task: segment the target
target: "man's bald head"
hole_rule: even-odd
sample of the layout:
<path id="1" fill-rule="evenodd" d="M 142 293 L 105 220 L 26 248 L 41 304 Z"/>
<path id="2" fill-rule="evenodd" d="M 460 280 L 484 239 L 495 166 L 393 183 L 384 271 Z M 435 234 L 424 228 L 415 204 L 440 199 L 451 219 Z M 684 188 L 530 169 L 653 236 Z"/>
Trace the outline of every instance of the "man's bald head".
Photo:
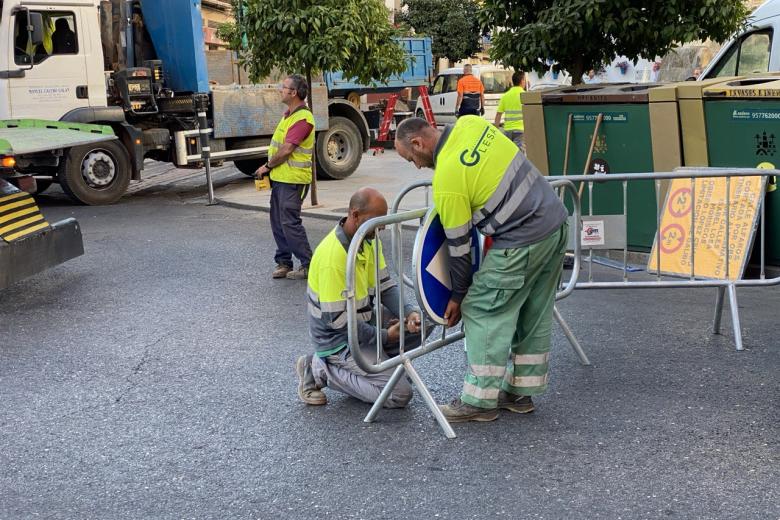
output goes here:
<path id="1" fill-rule="evenodd" d="M 351 238 L 359 227 L 369 219 L 387 215 L 388 206 L 385 197 L 376 189 L 368 187 L 364 187 L 355 192 L 350 199 L 347 219 L 344 225 L 344 229 L 348 236 Z M 373 239 L 376 233 L 372 232 L 366 236 L 369 239 Z"/>
<path id="2" fill-rule="evenodd" d="M 349 204 L 349 211 L 357 211 L 362 214 L 368 211 L 373 206 L 377 204 L 383 204 L 387 206 L 385 197 L 376 189 L 368 187 L 364 187 L 355 192 L 350 199 Z"/>

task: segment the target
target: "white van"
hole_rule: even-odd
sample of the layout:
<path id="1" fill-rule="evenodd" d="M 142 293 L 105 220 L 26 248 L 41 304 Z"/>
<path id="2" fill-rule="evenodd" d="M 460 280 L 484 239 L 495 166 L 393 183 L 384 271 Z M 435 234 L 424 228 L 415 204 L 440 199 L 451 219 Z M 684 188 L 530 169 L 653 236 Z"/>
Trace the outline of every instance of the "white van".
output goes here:
<path id="1" fill-rule="evenodd" d="M 772 71 L 780 71 L 780 0 L 768 0 L 753 12 L 749 19 L 750 24 L 747 30 L 731 40 L 724 45 L 697 79 L 702 80 L 720 77 L 764 73 Z"/>
<path id="2" fill-rule="evenodd" d="M 429 90 L 431 106 L 438 126 L 455 123 L 456 118 L 455 106 L 457 99 L 457 82 L 463 75 L 463 67 L 446 68 L 435 78 Z M 485 111 L 484 118 L 491 122 L 495 119 L 496 109 L 501 96 L 512 86 L 511 79 L 513 70 L 493 65 L 472 65 L 472 74 L 481 80 L 485 88 Z M 419 105 L 414 115 L 424 118 L 422 109 Z"/>

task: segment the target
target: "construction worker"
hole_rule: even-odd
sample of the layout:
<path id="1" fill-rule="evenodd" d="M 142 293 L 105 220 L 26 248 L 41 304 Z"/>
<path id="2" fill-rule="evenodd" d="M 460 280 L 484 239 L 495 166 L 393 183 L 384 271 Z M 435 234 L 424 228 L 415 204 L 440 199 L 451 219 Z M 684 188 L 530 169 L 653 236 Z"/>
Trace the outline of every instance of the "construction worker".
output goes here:
<path id="1" fill-rule="evenodd" d="M 271 278 L 306 279 L 312 254 L 301 216 L 301 208 L 312 180 L 312 159 L 315 141 L 314 118 L 305 101 L 308 94 L 308 84 L 302 76 L 294 74 L 285 79 L 280 90 L 281 100 L 288 108 L 273 134 L 268 153 L 268 161 L 254 173 L 259 179 L 270 173 L 272 188 L 270 207 L 270 217 L 273 235 L 277 246 L 275 256 L 276 266 Z M 293 271 L 293 254 L 300 260 L 300 267 Z"/>
<path id="2" fill-rule="evenodd" d="M 446 234 L 449 251 L 452 292 L 445 314 L 449 327 L 455 326 L 463 316 L 469 367 L 460 396 L 441 409 L 447 419 L 454 422 L 495 420 L 500 408 L 523 414 L 535 410 L 530 396 L 545 392 L 548 382 L 548 363 L 553 305 L 567 243 L 567 210 L 539 171 L 498 128 L 478 117 L 465 115 L 442 131 L 432 127 L 420 118 L 404 120 L 396 130 L 395 147 L 400 155 L 418 167 L 434 168 L 433 199 Z M 470 236 L 473 225 L 494 241 L 472 281 Z"/>
<path id="3" fill-rule="evenodd" d="M 472 65 L 466 64 L 463 68 L 463 76 L 457 81 L 457 89 L 456 112 L 459 117 L 465 115 L 484 115 L 484 87 L 481 81 L 472 74 Z"/>
<path id="4" fill-rule="evenodd" d="M 512 76 L 512 87 L 504 93 L 500 99 L 495 118 L 495 126 L 500 127 L 502 115 L 504 119 L 503 130 L 504 128 L 504 134 L 512 140 L 520 149 L 525 154 L 525 149 L 523 140 L 524 128 L 523 111 L 521 98 L 521 94 L 525 91 L 523 85 L 524 74 L 520 71 L 515 71 Z"/>
<path id="5" fill-rule="evenodd" d="M 302 356 L 297 359 L 295 367 L 298 378 L 298 396 L 308 405 L 325 405 L 327 400 L 322 388 L 328 387 L 369 403 L 375 402 L 392 374 L 392 370 L 376 374 L 365 373 L 356 363 L 348 346 L 346 287 L 347 252 L 356 231 L 366 220 L 387 214 L 387 204 L 380 192 L 371 188 L 362 188 L 351 197 L 347 216 L 328 234 L 316 248 L 311 264 L 308 281 L 308 297 L 309 326 L 315 349 L 314 355 Z M 410 305 L 399 308 L 399 290 L 394 280 L 389 276 L 380 241 L 378 259 L 375 255 L 373 240 L 378 240 L 373 232 L 361 246 L 356 267 L 355 282 L 358 311 L 358 341 L 363 354 L 373 363 L 377 361 L 376 337 L 380 335 L 384 351 L 380 358 L 399 354 L 401 326 L 406 326 L 405 345 L 412 348 L 420 344 L 420 313 Z M 406 378 L 402 378 L 394 388 L 384 406 L 390 408 L 405 407 L 412 397 L 412 389 Z M 373 298 L 378 288 L 383 306 L 383 324 L 377 328 L 373 314 Z M 379 281 L 375 276 L 377 262 L 379 269 Z M 405 316 L 403 324 L 397 320 L 400 316 Z"/>

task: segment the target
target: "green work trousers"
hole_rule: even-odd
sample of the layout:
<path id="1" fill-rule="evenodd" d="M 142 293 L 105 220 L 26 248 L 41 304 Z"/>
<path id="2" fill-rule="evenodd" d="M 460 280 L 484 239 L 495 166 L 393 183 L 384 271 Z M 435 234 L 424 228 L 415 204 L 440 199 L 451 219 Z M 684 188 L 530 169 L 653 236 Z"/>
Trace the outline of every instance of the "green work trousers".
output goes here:
<path id="1" fill-rule="evenodd" d="M 500 389 L 515 395 L 538 395 L 547 389 L 553 305 L 562 270 L 568 235 L 568 224 L 563 224 L 561 228 L 539 242 L 516 248 L 489 250 L 462 304 L 462 314 L 465 330 L 469 370 L 465 377 L 461 399 L 464 403 L 483 408 L 496 408 Z"/>

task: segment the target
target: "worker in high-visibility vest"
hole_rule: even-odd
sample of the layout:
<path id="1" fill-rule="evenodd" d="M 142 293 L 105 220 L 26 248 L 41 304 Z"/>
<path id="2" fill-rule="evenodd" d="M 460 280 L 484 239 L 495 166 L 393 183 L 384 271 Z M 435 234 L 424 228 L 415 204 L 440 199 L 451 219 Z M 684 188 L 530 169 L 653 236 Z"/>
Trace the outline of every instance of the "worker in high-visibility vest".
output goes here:
<path id="1" fill-rule="evenodd" d="M 469 365 L 461 395 L 451 403 L 440 407 L 446 418 L 454 422 L 495 420 L 500 408 L 523 414 L 534 410 L 531 396 L 545 392 L 548 384 L 548 369 L 553 305 L 567 243 L 567 210 L 541 173 L 498 128 L 476 116 L 464 116 L 442 131 L 417 118 L 404 120 L 396 130 L 395 147 L 400 155 L 418 167 L 434 168 L 433 200 L 443 225 L 448 244 L 452 293 L 444 315 L 450 328 L 463 318 Z M 493 244 L 472 281 L 471 234 L 474 225 L 483 234 L 492 238 Z"/>
<path id="2" fill-rule="evenodd" d="M 512 87 L 504 93 L 500 99 L 495 118 L 495 126 L 500 127 L 501 125 L 502 115 L 504 120 L 503 127 L 504 133 L 508 137 L 525 153 L 524 140 L 523 141 L 524 130 L 523 107 L 522 108 L 521 94 L 525 92 L 523 84 L 524 74 L 520 71 L 515 71 L 512 76 Z"/>
<path id="3" fill-rule="evenodd" d="M 465 115 L 484 115 L 485 100 L 484 99 L 484 86 L 480 80 L 472 74 L 472 65 L 466 64 L 463 68 L 463 76 L 458 80 L 457 86 L 456 112 L 459 117 Z"/>
<path id="4" fill-rule="evenodd" d="M 312 163 L 315 141 L 315 125 L 314 118 L 305 101 L 308 94 L 308 84 L 302 76 L 295 74 L 287 77 L 280 88 L 281 100 L 288 108 L 275 130 L 268 152 L 268 161 L 254 173 L 259 178 L 269 174 L 272 184 L 270 207 L 270 217 L 273 235 L 277 246 L 275 255 L 276 267 L 272 274 L 273 278 L 306 279 L 312 254 L 308 239 L 301 218 L 301 208 L 312 181 Z M 300 260 L 299 269 L 293 269 L 293 255 Z"/>
<path id="5" fill-rule="evenodd" d="M 310 334 L 315 348 L 315 354 L 298 357 L 295 368 L 298 378 L 298 396 L 308 405 L 325 405 L 327 400 L 322 388 L 329 387 L 369 403 L 375 402 L 392 375 L 393 370 L 375 374 L 365 372 L 356 364 L 348 343 L 346 287 L 347 252 L 358 228 L 369 219 L 387 214 L 387 202 L 380 192 L 372 188 L 361 188 L 350 198 L 348 216 L 343 218 L 316 248 L 310 267 L 308 282 L 307 301 Z M 362 244 L 357 259 L 355 274 L 355 297 L 357 302 L 358 344 L 364 355 L 374 364 L 377 360 L 376 339 L 380 335 L 383 351 L 379 357 L 398 355 L 400 347 L 401 326 L 405 327 L 404 347 L 413 348 L 420 344 L 420 312 L 407 303 L 401 309 L 397 284 L 390 276 L 384 258 L 381 241 L 378 245 L 378 257 L 374 250 L 375 233 L 371 233 Z M 412 397 L 412 387 L 403 377 L 395 386 L 384 406 L 390 408 L 405 407 Z M 383 323 L 378 328 L 373 311 L 373 300 L 378 290 L 381 296 Z M 378 266 L 380 279 L 375 279 Z"/>

